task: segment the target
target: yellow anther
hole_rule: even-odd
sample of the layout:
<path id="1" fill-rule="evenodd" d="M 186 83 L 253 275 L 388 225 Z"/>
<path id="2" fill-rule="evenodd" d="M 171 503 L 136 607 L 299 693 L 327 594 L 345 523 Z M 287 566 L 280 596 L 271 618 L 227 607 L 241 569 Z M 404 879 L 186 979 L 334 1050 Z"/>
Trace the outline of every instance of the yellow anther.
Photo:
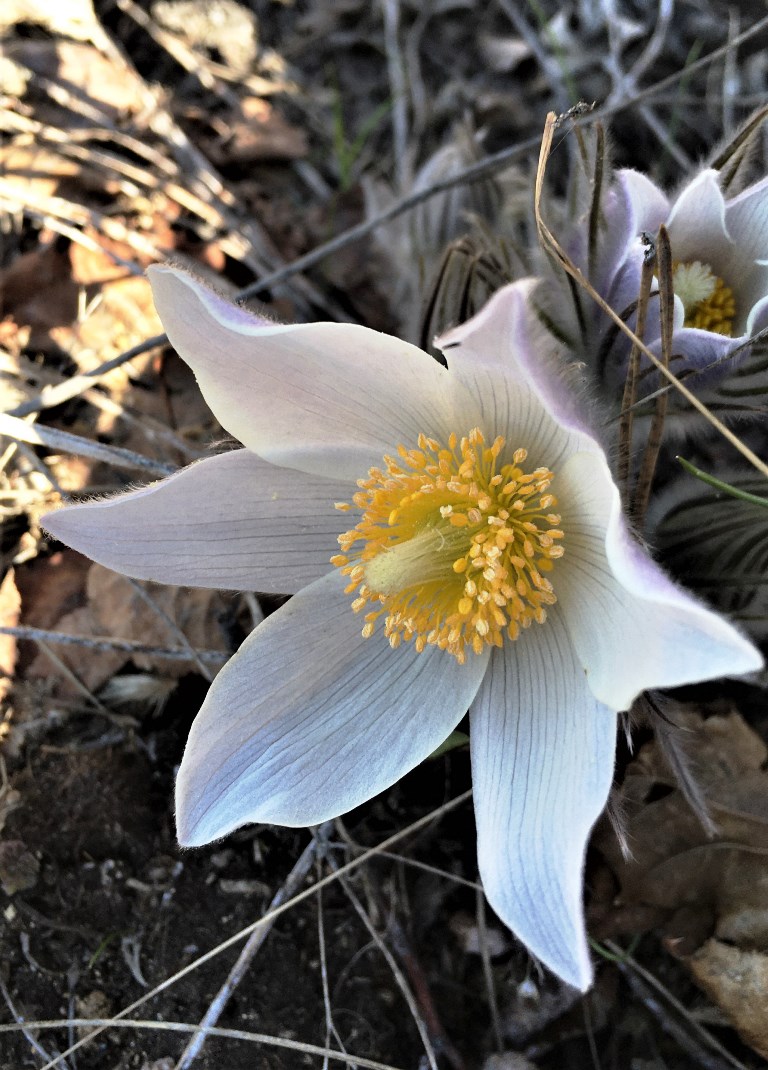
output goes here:
<path id="1" fill-rule="evenodd" d="M 528 456 L 524 447 L 509 451 L 500 435 L 489 446 L 478 427 L 461 437 L 452 432 L 447 447 L 426 435 L 418 435 L 418 451 L 399 443 L 394 456 L 384 456 L 382 467 L 371 468 L 352 501 L 363 513 L 358 525 L 338 538 L 342 552 L 331 560 L 350 581 L 347 588 L 355 613 L 368 607 L 362 632 L 365 639 L 373 635 L 380 616 L 384 615 L 384 633 L 393 649 L 411 640 L 417 652 L 434 645 L 463 663 L 470 651 L 477 653 L 517 637 L 521 629 L 546 619 L 545 606 L 556 602 L 551 583 L 543 575 L 563 553 L 558 515 L 548 511 L 557 501 L 549 489 L 554 475 L 543 466 L 527 474 L 520 466 Z"/>

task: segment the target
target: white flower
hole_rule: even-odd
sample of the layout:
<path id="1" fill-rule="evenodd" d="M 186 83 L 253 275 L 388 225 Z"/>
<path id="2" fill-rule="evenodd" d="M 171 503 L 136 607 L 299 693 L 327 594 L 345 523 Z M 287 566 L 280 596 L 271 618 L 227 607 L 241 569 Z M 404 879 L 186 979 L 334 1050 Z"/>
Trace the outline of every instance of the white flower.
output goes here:
<path id="1" fill-rule="evenodd" d="M 565 980 L 584 989 L 592 979 L 582 908 L 582 872 L 587 838 L 612 785 L 616 716 L 642 691 L 757 670 L 762 657 L 732 626 L 670 582 L 628 533 L 603 451 L 577 414 L 571 393 L 539 348 L 552 345 L 528 313 L 528 282 L 500 291 L 478 316 L 442 338 L 448 370 L 410 344 L 348 324 L 263 325 L 179 271 L 156 267 L 151 273 L 156 304 L 174 347 L 193 369 L 215 416 L 247 448 L 201 461 L 148 488 L 51 513 L 44 522 L 55 535 L 98 561 L 134 577 L 214 587 L 293 593 L 293 598 L 256 628 L 214 682 L 192 729 L 178 778 L 177 817 L 181 844 L 202 845 L 250 821 L 306 826 L 341 814 L 385 789 L 432 753 L 469 710 L 480 873 L 491 905 L 535 955 Z"/>

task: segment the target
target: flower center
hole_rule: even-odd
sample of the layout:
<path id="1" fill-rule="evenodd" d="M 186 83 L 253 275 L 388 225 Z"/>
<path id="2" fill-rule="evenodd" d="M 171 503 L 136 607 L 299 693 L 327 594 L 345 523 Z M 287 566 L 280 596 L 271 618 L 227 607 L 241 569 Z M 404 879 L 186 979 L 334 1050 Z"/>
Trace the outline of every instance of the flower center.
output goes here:
<path id="1" fill-rule="evenodd" d="M 351 608 L 364 613 L 363 637 L 370 638 L 380 617 L 392 648 L 412 639 L 419 653 L 432 644 L 465 662 L 467 647 L 480 654 L 486 645 L 501 646 L 505 637 L 515 640 L 523 627 L 546 621 L 546 606 L 556 603 L 552 585 L 544 574 L 563 553 L 560 516 L 551 511 L 558 504 L 549 490 L 554 474 L 543 466 L 527 474 L 520 466 L 528 457 L 525 448 L 515 450 L 509 463 L 498 463 L 506 442 L 500 435 L 489 447 L 477 427 L 460 439 L 452 433 L 446 447 L 436 440 L 420 434 L 417 450 L 398 445 L 396 457 L 384 456 L 384 468 L 371 468 L 352 501 L 364 513 L 357 526 L 338 537 L 342 553 L 330 559 L 349 580 L 346 593 L 358 592 Z M 347 512 L 353 506 L 339 502 L 336 508 Z"/>
<path id="2" fill-rule="evenodd" d="M 733 291 L 721 278 L 713 273 L 710 266 L 699 261 L 680 262 L 673 263 L 673 287 L 675 293 L 683 303 L 685 314 L 684 327 L 697 328 L 732 337 L 733 320 L 736 312 L 736 306 Z"/>

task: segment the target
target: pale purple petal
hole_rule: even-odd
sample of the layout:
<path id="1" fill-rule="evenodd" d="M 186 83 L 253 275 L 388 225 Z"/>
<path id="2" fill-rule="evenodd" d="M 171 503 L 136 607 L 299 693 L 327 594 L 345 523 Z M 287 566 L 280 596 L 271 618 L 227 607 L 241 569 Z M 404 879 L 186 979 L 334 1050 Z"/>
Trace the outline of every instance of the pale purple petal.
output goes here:
<path id="1" fill-rule="evenodd" d="M 479 406 L 479 424 L 490 441 L 498 434 L 504 434 L 509 450 L 524 447 L 529 453 L 528 464 L 553 466 L 575 449 L 598 448 L 588 430 L 578 402 L 579 388 L 575 367 L 566 368 L 558 362 L 561 355 L 558 345 L 536 319 L 528 302 L 534 280 L 522 280 L 498 291 L 475 317 L 441 336 L 435 343 L 445 352 L 452 378 Z"/>
<path id="2" fill-rule="evenodd" d="M 494 910 L 537 958 L 567 983 L 585 991 L 593 981 L 582 906 L 582 883 L 585 848 L 591 828 L 604 807 L 611 784 L 615 750 L 616 716 L 592 696 L 556 608 L 543 626 L 534 625 L 515 642 L 493 652 L 488 672 L 470 712 L 473 789 L 477 817 L 479 866 L 485 892 Z"/>
<path id="3" fill-rule="evenodd" d="M 747 322 L 746 331 L 747 336 L 752 336 L 765 329 L 768 328 L 768 293 L 757 301 L 752 308 Z M 768 284 L 766 288 L 768 290 Z"/>
<path id="4" fill-rule="evenodd" d="M 277 467 L 243 449 L 202 460 L 155 484 L 105 500 L 70 506 L 44 516 L 41 523 L 57 538 L 101 564 L 132 577 L 171 584 L 275 593 L 292 593 L 331 570 L 330 557 L 339 551 L 336 536 L 350 525 L 333 505 L 349 497 L 351 485 Z"/>
<path id="5" fill-rule="evenodd" d="M 725 220 L 728 231 L 734 242 L 735 246 L 745 263 L 759 261 L 765 264 L 768 260 L 768 176 L 725 203 Z"/>
<path id="6" fill-rule="evenodd" d="M 742 346 L 746 340 L 745 336 L 734 338 L 708 331 L 692 328 L 682 328 L 673 334 L 672 347 L 673 355 L 681 355 L 682 360 L 673 360 L 672 371 L 679 376 L 685 371 L 696 370 L 697 374 L 694 381 L 697 388 L 718 382 L 737 367 L 738 363 L 746 357 L 748 350 Z M 659 341 L 652 347 L 660 357 L 661 345 Z M 730 352 L 735 355 L 729 359 Z"/>
<path id="7" fill-rule="evenodd" d="M 634 208 L 626 184 L 619 180 L 605 195 L 603 206 L 603 217 L 598 245 L 598 262 L 593 265 L 590 273 L 590 280 L 595 288 L 604 295 L 609 291 L 617 270 L 624 261 L 636 239 L 638 232 Z M 585 295 L 585 303 L 590 304 L 592 300 Z M 584 267 L 589 267 L 585 260 Z"/>
<path id="8" fill-rule="evenodd" d="M 158 312 L 172 344 L 196 374 L 203 395 L 221 424 L 247 447 L 272 462 L 336 478 L 358 479 L 401 443 L 414 447 L 420 432 L 443 439 L 452 424 L 447 411 L 447 371 L 436 362 L 408 343 L 358 325 L 325 323 L 279 326 L 252 320 L 194 278 L 170 268 L 154 266 L 149 273 Z"/>
<path id="9" fill-rule="evenodd" d="M 710 169 L 702 172 L 686 186 L 675 203 L 666 225 L 668 230 L 672 252 L 674 259 L 684 261 L 700 261 L 712 267 L 716 274 L 721 274 L 733 251 L 733 243 L 726 228 L 724 199 L 718 183 L 718 173 Z"/>
<path id="10" fill-rule="evenodd" d="M 392 650 L 380 632 L 367 641 L 361 638 L 362 619 L 350 610 L 351 595 L 343 595 L 343 578 L 335 573 L 307 587 L 258 627 L 217 677 L 192 727 L 177 781 L 177 823 L 180 843 L 191 847 L 221 837 L 246 822 L 267 822 L 298 827 L 336 817 L 385 789 L 426 758 L 455 728 L 477 691 L 488 662 L 488 655 L 470 656 L 464 666 L 433 646 L 418 654 L 411 643 Z"/>
<path id="11" fill-rule="evenodd" d="M 759 670 L 763 663 L 760 653 L 731 625 L 674 584 L 631 537 L 623 519 L 619 496 L 603 457 L 585 453 L 573 455 L 560 472 L 555 488 L 563 527 L 565 555 L 550 574 L 566 625 L 593 695 L 612 709 L 625 710 L 644 689 L 670 687 Z"/>
<path id="12" fill-rule="evenodd" d="M 644 174 L 630 169 L 622 169 L 617 174 L 617 181 L 624 193 L 632 217 L 633 237 L 645 232 L 655 235 L 661 223 L 665 222 L 669 212 L 669 201 L 660 189 Z"/>

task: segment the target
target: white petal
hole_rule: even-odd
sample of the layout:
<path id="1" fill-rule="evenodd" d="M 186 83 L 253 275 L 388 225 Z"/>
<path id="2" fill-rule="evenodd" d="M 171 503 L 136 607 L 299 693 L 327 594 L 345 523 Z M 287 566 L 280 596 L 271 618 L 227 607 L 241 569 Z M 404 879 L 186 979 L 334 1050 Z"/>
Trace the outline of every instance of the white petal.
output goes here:
<path id="1" fill-rule="evenodd" d="M 176 785 L 178 837 L 182 845 L 199 845 L 220 837 L 247 822 L 272 822 L 293 827 L 317 823 L 341 814 L 381 792 L 426 758 L 452 731 L 473 699 L 488 662 L 487 654 L 470 658 L 462 667 L 451 656 L 430 646 L 420 655 L 408 643 L 393 651 L 380 633 L 365 641 L 361 638 L 362 619 L 352 612 L 338 575 L 327 576 L 302 591 L 256 629 L 217 677 L 192 727 Z"/>
<path id="2" fill-rule="evenodd" d="M 661 223 L 665 221 L 669 213 L 669 202 L 661 190 L 642 173 L 629 169 L 621 169 L 616 176 L 626 197 L 633 219 L 634 236 L 638 236 L 645 231 L 655 236 Z"/>
<path id="3" fill-rule="evenodd" d="M 725 219 L 728 231 L 734 242 L 740 256 L 746 262 L 768 262 L 768 178 L 764 178 L 727 203 L 725 207 Z"/>
<path id="4" fill-rule="evenodd" d="M 166 267 L 153 267 L 149 273 L 158 312 L 173 346 L 195 373 L 204 396 L 220 423 L 247 447 L 272 462 L 336 478 L 358 479 L 401 443 L 415 447 L 419 432 L 443 438 L 450 423 L 446 412 L 447 372 L 435 361 L 408 343 L 363 327 L 350 324 L 318 323 L 293 326 L 263 325 L 263 320 L 252 319 L 190 276 Z"/>
<path id="5" fill-rule="evenodd" d="M 246 450 L 238 450 L 202 460 L 155 484 L 105 500 L 75 505 L 47 514 L 41 521 L 57 538 L 101 564 L 132 577 L 172 584 L 274 593 L 292 593 L 331 570 L 330 557 L 338 552 L 337 535 L 349 526 L 333 504 L 350 496 L 350 484 L 339 483 L 272 465 Z"/>
<path id="6" fill-rule="evenodd" d="M 506 438 L 508 449 L 525 448 L 530 452 L 527 463 L 531 468 L 538 465 L 557 466 L 561 459 L 577 449 L 598 448 L 589 433 L 578 406 L 578 385 L 573 378 L 566 380 L 566 370 L 558 363 L 561 353 L 558 345 L 540 324 L 531 310 L 528 300 L 535 280 L 521 280 L 497 292 L 476 316 L 437 339 L 436 344 L 445 352 L 452 378 L 479 406 L 479 423 L 489 441 L 500 434 Z"/>
<path id="7" fill-rule="evenodd" d="M 761 655 L 733 626 L 673 583 L 630 536 L 623 519 L 618 491 L 612 480 L 604 457 L 583 453 L 572 456 L 562 470 L 555 488 L 565 536 L 563 542 L 565 553 L 550 575 L 570 636 L 595 697 L 614 710 L 627 709 L 644 689 L 670 687 L 759 670 L 763 663 Z"/>
<path id="8" fill-rule="evenodd" d="M 675 260 L 690 261 L 698 260 L 710 266 L 717 275 L 724 273 L 733 251 L 733 243 L 726 228 L 725 215 L 725 202 L 718 183 L 718 173 L 710 169 L 702 172 L 683 189 L 672 210 L 667 223 L 672 253 Z"/>
<path id="9" fill-rule="evenodd" d="M 614 713 L 596 701 L 589 690 L 556 608 L 543 625 L 533 625 L 515 642 L 494 651 L 488 672 L 470 712 L 473 787 L 477 817 L 479 866 L 485 892 L 495 911 L 535 956 L 566 982 L 584 991 L 593 982 L 581 899 L 585 848 L 590 830 L 605 804 L 611 784 L 614 759 L 616 722 Z"/>
<path id="10" fill-rule="evenodd" d="M 745 332 L 747 336 L 751 336 L 768 327 L 768 279 L 766 285 L 766 295 L 758 300 L 753 306 L 749 314 Z"/>

